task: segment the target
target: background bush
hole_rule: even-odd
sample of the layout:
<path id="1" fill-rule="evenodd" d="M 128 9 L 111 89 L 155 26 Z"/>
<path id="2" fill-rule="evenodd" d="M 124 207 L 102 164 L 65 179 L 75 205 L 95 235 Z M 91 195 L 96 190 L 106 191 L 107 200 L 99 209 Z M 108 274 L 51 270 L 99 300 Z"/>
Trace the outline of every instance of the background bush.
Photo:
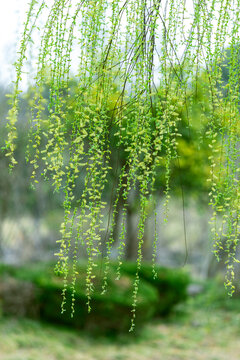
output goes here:
<path id="1" fill-rule="evenodd" d="M 99 262 L 94 273 L 94 293 L 92 294 L 91 305 L 92 311 L 88 313 L 86 304 L 87 300 L 85 293 L 86 264 L 82 263 L 78 265 L 79 278 L 76 285 L 74 316 L 71 317 L 72 292 L 71 288 L 67 288 L 66 295 L 65 313 L 61 314 L 61 310 L 63 283 L 61 276 L 55 276 L 52 264 L 40 264 L 17 268 L 0 265 L 1 284 L 0 289 L 0 298 L 2 305 L 3 313 L 33 317 L 52 322 L 68 325 L 79 329 L 83 328 L 98 333 L 113 333 L 128 331 L 131 323 L 132 297 L 136 268 L 136 263 L 123 263 L 120 281 L 116 279 L 116 264 L 111 264 L 109 274 L 107 291 L 102 295 L 103 271 Z M 165 315 L 169 313 L 175 304 L 186 299 L 186 289 L 188 282 L 188 277 L 179 271 L 157 267 L 157 278 L 153 279 L 152 269 L 151 265 L 144 265 L 141 270 L 136 315 L 136 329 L 140 328 L 142 323 L 146 322 L 156 315 Z"/>
<path id="2" fill-rule="evenodd" d="M 168 315 L 176 304 L 183 301 L 187 299 L 187 288 L 190 282 L 190 278 L 187 273 L 178 269 L 172 269 L 164 267 L 158 266 L 155 267 L 155 277 L 153 273 L 152 265 L 146 263 L 142 265 L 139 274 L 141 279 L 152 285 L 158 292 L 158 300 L 157 305 L 156 314 L 161 316 Z M 122 273 L 132 275 L 136 274 L 136 264 L 132 262 L 125 262 L 122 266 Z"/>

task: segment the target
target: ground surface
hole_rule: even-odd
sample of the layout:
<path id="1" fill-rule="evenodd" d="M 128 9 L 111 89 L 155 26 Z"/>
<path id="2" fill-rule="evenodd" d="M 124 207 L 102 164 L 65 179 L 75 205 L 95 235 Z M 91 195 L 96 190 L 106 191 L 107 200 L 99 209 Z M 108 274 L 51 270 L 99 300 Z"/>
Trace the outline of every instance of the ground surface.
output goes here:
<path id="1" fill-rule="evenodd" d="M 7 360 L 132 360 L 222 360 L 240 360 L 240 313 L 236 311 L 231 311 L 216 309 L 214 305 L 202 307 L 188 305 L 183 308 L 184 313 L 167 321 L 157 321 L 144 327 L 137 336 L 123 335 L 117 339 L 99 338 L 88 336 L 82 332 L 76 332 L 63 327 L 57 327 L 25 319 L 20 320 L 0 318 L 0 360 Z"/>

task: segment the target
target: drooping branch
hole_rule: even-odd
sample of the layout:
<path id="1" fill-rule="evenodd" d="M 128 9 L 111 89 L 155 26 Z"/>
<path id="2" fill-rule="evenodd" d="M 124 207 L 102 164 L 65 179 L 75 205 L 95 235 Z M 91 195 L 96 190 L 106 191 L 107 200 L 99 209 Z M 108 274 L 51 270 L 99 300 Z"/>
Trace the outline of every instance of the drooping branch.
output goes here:
<path id="1" fill-rule="evenodd" d="M 38 52 L 32 101 L 29 105 L 32 112 L 32 124 L 30 141 L 27 151 L 27 157 L 32 168 L 32 182 L 37 181 L 40 162 L 44 168 L 44 176 L 50 180 L 57 191 L 64 191 L 65 197 L 63 205 L 65 214 L 61 229 L 62 236 L 58 258 L 57 270 L 64 274 L 63 307 L 64 312 L 65 295 L 69 278 L 73 289 L 77 276 L 76 267 L 80 246 L 84 243 L 88 256 L 88 272 L 86 281 L 89 310 L 93 283 L 92 270 L 101 251 L 104 228 L 103 214 L 106 207 L 105 191 L 111 180 L 113 165 L 111 160 L 116 149 L 121 153 L 123 167 L 118 171 L 119 177 L 114 190 L 108 228 L 109 234 L 105 256 L 104 291 L 107 284 L 108 265 L 114 241 L 112 237 L 119 201 L 123 202 L 122 215 L 122 226 L 119 249 L 119 267 L 125 245 L 127 202 L 133 188 L 139 193 L 138 258 L 138 271 L 141 266 L 144 231 L 148 203 L 152 201 L 157 191 L 156 186 L 160 170 L 165 172 L 165 207 L 168 205 L 173 162 L 179 161 L 179 144 L 182 134 L 180 129 L 187 126 L 182 117 L 187 116 L 188 133 L 195 125 L 191 108 L 199 88 L 199 77 L 204 77 L 204 92 L 209 104 L 202 104 L 202 132 L 199 136 L 199 143 L 204 136 L 210 150 L 209 161 L 210 203 L 213 209 L 213 237 L 217 255 L 222 246 L 221 237 L 227 237 L 227 286 L 233 291 L 234 265 L 237 261 L 235 255 L 239 239 L 239 58 L 240 1 L 212 0 L 201 1 L 169 0 L 164 1 L 148 0 L 111 0 L 81 1 L 57 0 L 50 2 L 31 0 L 16 64 L 16 78 L 11 99 L 12 108 L 9 113 L 8 136 L 6 143 L 6 154 L 10 159 L 10 166 L 17 164 L 14 156 L 17 133 L 18 101 L 21 78 L 29 44 L 35 31 L 39 34 Z M 222 82 L 223 64 L 222 59 L 226 46 L 231 50 L 228 56 L 229 79 L 227 83 Z M 133 302 L 135 310 L 138 279 L 138 273 L 136 277 Z M 71 67 L 77 60 L 79 65 L 71 73 Z M 72 266 L 70 262 L 71 247 L 73 247 Z M 76 85 L 70 87 L 72 76 Z M 40 16 L 48 10 L 47 18 Z M 80 189 L 75 185 L 80 182 Z"/>

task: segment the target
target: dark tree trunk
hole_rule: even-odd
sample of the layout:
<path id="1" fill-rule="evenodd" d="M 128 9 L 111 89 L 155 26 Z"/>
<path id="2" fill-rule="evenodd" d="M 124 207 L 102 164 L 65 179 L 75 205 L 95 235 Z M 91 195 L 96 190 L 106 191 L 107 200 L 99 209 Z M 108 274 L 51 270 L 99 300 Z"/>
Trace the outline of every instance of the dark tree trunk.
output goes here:
<path id="1" fill-rule="evenodd" d="M 126 244 L 125 259 L 128 260 L 132 260 L 136 258 L 136 252 L 137 254 L 136 247 L 136 241 L 137 235 L 135 221 L 134 216 L 134 212 L 131 207 L 132 206 L 128 204 L 127 210 L 126 225 Z"/>

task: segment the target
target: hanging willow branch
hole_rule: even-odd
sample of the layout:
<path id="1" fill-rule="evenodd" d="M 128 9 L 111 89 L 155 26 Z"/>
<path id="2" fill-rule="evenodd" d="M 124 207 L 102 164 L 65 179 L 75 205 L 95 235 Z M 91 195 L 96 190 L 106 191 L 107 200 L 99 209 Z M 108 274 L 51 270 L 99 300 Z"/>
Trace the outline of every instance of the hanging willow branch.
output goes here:
<path id="1" fill-rule="evenodd" d="M 178 159 L 179 128 L 182 121 L 181 114 L 190 108 L 194 93 L 198 91 L 198 80 L 201 74 L 205 74 L 204 92 L 209 100 L 208 111 L 202 106 L 202 122 L 207 121 L 207 131 L 198 137 L 208 139 L 211 189 L 209 196 L 213 212 L 211 222 L 216 255 L 223 251 L 227 254 L 227 271 L 226 284 L 231 294 L 234 289 L 233 281 L 236 250 L 239 240 L 239 91 L 240 69 L 239 63 L 240 25 L 240 0 L 214 0 L 197 1 L 173 0 L 113 0 L 75 1 L 65 0 L 43 1 L 31 0 L 27 15 L 16 65 L 16 75 L 8 119 L 8 137 L 6 143 L 6 154 L 9 158 L 11 168 L 16 164 L 14 153 L 16 148 L 18 108 L 21 78 L 32 39 L 38 39 L 35 43 L 38 52 L 35 69 L 33 95 L 29 106 L 32 112 L 32 123 L 27 151 L 27 159 L 32 169 L 32 181 L 36 183 L 40 165 L 44 167 L 43 175 L 52 181 L 55 190 L 62 190 L 65 195 L 63 205 L 65 213 L 61 228 L 62 237 L 58 254 L 57 271 L 64 273 L 63 312 L 65 308 L 65 295 L 69 280 L 73 289 L 77 278 L 76 264 L 78 259 L 80 245 L 85 244 L 88 257 L 88 268 L 86 281 L 89 311 L 93 284 L 93 270 L 102 248 L 102 239 L 106 239 L 104 279 L 103 292 L 107 288 L 109 261 L 114 240 L 113 236 L 119 201 L 123 203 L 122 224 L 118 257 L 119 265 L 119 275 L 125 244 L 126 226 L 125 222 L 129 196 L 134 189 L 138 189 L 140 200 L 139 220 L 137 237 L 138 245 L 137 270 L 133 298 L 133 329 L 139 279 L 138 272 L 141 267 L 144 232 L 148 204 L 154 198 L 159 167 L 165 165 L 165 206 L 168 207 L 172 163 Z M 112 195 L 106 237 L 102 214 L 107 207 L 103 194 L 110 180 L 112 152 L 117 150 L 124 152 L 124 165 L 116 170 L 117 180 Z M 226 84 L 222 79 L 223 63 L 228 67 L 229 78 Z M 76 87 L 73 95 L 70 83 L 72 65 Z M 155 256 L 157 235 L 155 231 L 153 260 Z M 189 115 L 188 132 L 194 126 Z M 46 102 L 46 88 L 49 94 Z"/>

